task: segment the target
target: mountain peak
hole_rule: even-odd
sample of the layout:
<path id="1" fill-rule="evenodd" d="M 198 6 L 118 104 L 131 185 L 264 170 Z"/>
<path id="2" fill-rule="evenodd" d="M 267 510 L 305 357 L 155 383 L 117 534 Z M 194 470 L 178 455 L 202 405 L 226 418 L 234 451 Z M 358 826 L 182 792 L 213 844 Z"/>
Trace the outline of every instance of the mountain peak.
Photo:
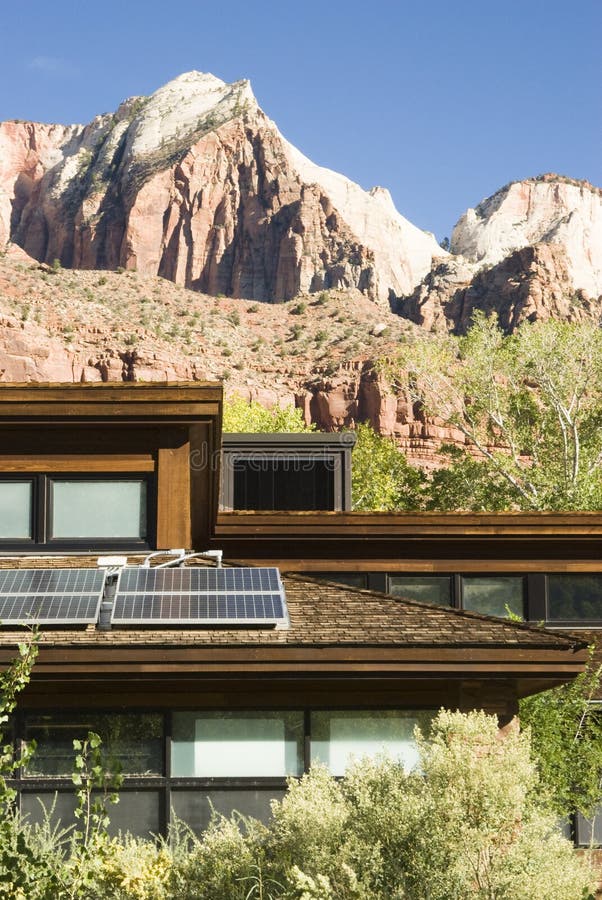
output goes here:
<path id="1" fill-rule="evenodd" d="M 461 255 L 471 262 L 483 265 L 496 265 L 515 251 L 540 243 L 562 245 L 567 255 L 569 271 L 575 288 L 583 290 L 592 298 L 602 294 L 602 191 L 585 182 L 552 173 L 547 174 L 510 183 L 464 213 L 453 230 L 451 244 L 453 253 Z"/>
<path id="2" fill-rule="evenodd" d="M 213 129 L 244 112 L 257 111 L 257 104 L 248 79 L 228 84 L 210 73 L 191 71 L 182 74 L 160 88 L 147 98 L 137 119 L 133 124 L 128 141 L 128 155 L 135 156 L 157 152 L 169 145 L 174 139 L 183 140 L 199 132 Z"/>

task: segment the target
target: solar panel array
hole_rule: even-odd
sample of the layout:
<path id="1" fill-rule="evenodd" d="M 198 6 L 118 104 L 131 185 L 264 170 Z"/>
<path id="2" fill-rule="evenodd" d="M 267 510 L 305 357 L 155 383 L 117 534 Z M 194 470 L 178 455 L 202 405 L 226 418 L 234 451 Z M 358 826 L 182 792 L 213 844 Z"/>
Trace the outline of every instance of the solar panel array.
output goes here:
<path id="1" fill-rule="evenodd" d="M 97 569 L 8 569 L 0 571 L 0 623 L 14 625 L 39 624 L 65 625 L 70 624 L 96 624 L 106 579 L 105 571 Z"/>
<path id="2" fill-rule="evenodd" d="M 119 576 L 111 619 L 112 624 L 133 625 L 210 625 L 249 626 L 288 624 L 288 617 L 284 592 L 278 568 L 170 568 L 162 569 L 124 568 Z"/>

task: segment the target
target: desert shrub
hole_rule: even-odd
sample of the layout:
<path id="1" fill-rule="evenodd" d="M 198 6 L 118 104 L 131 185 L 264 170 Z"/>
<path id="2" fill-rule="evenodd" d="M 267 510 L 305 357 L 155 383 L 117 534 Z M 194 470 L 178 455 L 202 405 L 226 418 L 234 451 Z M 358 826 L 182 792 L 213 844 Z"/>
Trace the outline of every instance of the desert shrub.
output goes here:
<path id="1" fill-rule="evenodd" d="M 82 895 L 88 900 L 158 900 L 167 897 L 167 884 L 171 871 L 172 856 L 166 846 L 152 841 L 126 835 L 105 842 L 99 855 L 90 865 L 88 885 Z"/>
<path id="2" fill-rule="evenodd" d="M 462 714 L 442 711 L 434 721 L 430 736 L 417 735 L 420 765 L 410 773 L 389 759 L 357 761 L 339 782 L 320 767 L 290 784 L 284 800 L 272 804 L 273 819 L 267 828 L 250 820 L 218 819 L 173 869 L 170 878 L 171 897 L 208 900 L 242 900 L 246 897 L 280 898 L 288 900 L 541 900 L 575 900 L 590 897 L 591 870 L 556 829 L 555 817 L 538 796 L 537 772 L 531 759 L 528 735 L 513 731 L 501 738 L 495 718 L 481 713 Z"/>
<path id="3" fill-rule="evenodd" d="M 245 900 L 250 895 L 248 880 L 256 875 L 256 867 L 262 865 L 266 828 L 257 821 L 234 814 L 229 820 L 216 814 L 201 838 L 197 838 L 189 832 L 185 832 L 183 841 L 181 825 L 176 827 L 178 839 L 173 850 L 173 864 L 167 880 L 167 896 L 172 900 L 232 900 Z"/>

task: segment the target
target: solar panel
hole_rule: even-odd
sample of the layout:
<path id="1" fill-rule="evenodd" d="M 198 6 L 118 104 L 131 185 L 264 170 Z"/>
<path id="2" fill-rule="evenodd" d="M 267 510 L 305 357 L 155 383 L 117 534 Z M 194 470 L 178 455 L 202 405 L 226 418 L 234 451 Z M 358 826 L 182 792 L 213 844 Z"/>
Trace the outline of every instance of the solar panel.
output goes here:
<path id="1" fill-rule="evenodd" d="M 124 568 L 119 575 L 111 620 L 112 624 L 219 625 L 268 625 L 289 624 L 283 585 L 277 568 L 168 568 L 164 569 Z"/>
<path id="2" fill-rule="evenodd" d="M 104 571 L 96 569 L 8 569 L 0 571 L 0 623 L 14 625 L 37 624 L 43 625 L 90 624 L 96 623 L 104 588 L 106 576 Z"/>

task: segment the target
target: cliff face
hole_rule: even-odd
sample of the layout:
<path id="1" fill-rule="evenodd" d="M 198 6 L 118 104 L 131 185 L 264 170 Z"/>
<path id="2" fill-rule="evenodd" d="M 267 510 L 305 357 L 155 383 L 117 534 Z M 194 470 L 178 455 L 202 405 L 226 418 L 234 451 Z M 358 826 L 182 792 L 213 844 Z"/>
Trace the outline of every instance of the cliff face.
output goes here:
<path id="1" fill-rule="evenodd" d="M 393 354 L 399 342 L 414 331 L 415 327 L 389 310 L 380 310 L 361 293 L 331 292 L 327 299 L 307 296 L 301 301 L 269 305 L 225 298 L 217 300 L 179 287 L 163 279 L 134 273 L 58 270 L 38 264 L 12 244 L 4 258 L 0 253 L 0 381 L 53 381 L 57 382 L 185 380 L 223 380 L 227 394 L 271 405 L 297 405 L 303 409 L 307 423 L 314 422 L 324 431 L 334 431 L 367 420 L 383 434 L 394 436 L 410 458 L 427 466 L 436 465 L 440 442 L 464 439 L 433 418 L 429 418 L 404 395 L 395 396 L 375 367 L 374 360 Z"/>
<path id="2" fill-rule="evenodd" d="M 548 175 L 509 185 L 463 215 L 453 231 L 451 246 L 454 255 L 433 262 L 431 270 L 411 294 L 398 298 L 395 308 L 399 314 L 427 329 L 448 329 L 461 334 L 467 330 L 476 311 L 494 314 L 505 331 L 511 332 L 523 322 L 558 318 L 570 321 L 586 319 L 599 320 L 602 310 L 602 191 L 585 182 L 575 182 L 559 176 Z"/>
<path id="3" fill-rule="evenodd" d="M 540 177 L 510 184 L 463 215 L 453 230 L 451 241 L 452 252 L 482 265 L 495 265 L 514 251 L 537 243 L 561 245 L 564 249 L 570 281 L 575 290 L 582 290 L 592 297 L 602 295 L 602 191 L 590 184 L 550 174 Z"/>
<path id="4" fill-rule="evenodd" d="M 509 334 L 524 322 L 557 318 L 567 321 L 598 320 L 602 314 L 602 297 L 591 298 L 586 291 L 575 289 L 565 248 L 558 244 L 540 243 L 515 251 L 495 265 L 482 268 L 469 264 L 462 258 L 453 258 L 438 264 L 409 297 L 401 299 L 397 306 L 398 313 L 425 328 L 439 330 L 448 329 L 461 334 L 467 332 L 476 311 L 481 311 L 489 315 L 495 315 L 501 328 Z"/>
<path id="5" fill-rule="evenodd" d="M 411 290 L 429 269 L 434 255 L 443 255 L 433 236 L 420 231 L 397 213 L 387 192 L 379 188 L 368 193 L 339 174 L 315 166 L 287 142 L 259 108 L 247 81 L 228 85 L 213 76 L 192 72 L 175 79 L 149 98 L 134 98 L 122 104 L 114 115 L 99 116 L 86 127 L 47 126 L 28 123 L 3 123 L 0 129 L 0 241 L 13 240 L 35 259 L 49 263 L 58 258 L 65 267 L 92 269 L 133 268 L 144 274 L 160 275 L 186 287 L 212 294 L 272 301 L 288 300 L 296 294 L 334 288 L 357 289 L 373 299 L 382 299 Z"/>

